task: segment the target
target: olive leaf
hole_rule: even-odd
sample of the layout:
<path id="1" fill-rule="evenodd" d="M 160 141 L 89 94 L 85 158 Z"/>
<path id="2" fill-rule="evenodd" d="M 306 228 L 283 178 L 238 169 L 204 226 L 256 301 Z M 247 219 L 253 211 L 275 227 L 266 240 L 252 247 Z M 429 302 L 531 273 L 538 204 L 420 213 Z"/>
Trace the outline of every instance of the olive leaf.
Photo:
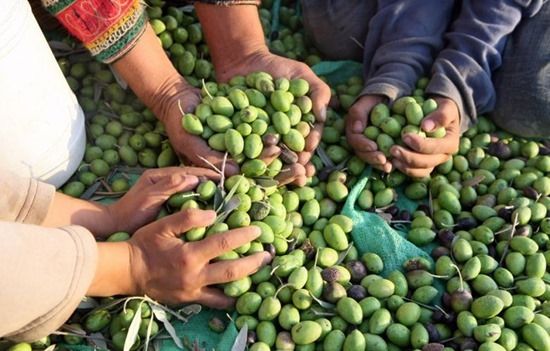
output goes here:
<path id="1" fill-rule="evenodd" d="M 309 293 L 313 300 L 317 302 L 320 306 L 326 309 L 332 310 L 333 309 L 336 307 L 335 305 L 328 302 L 322 300 L 316 297 L 315 297 L 311 292 Z"/>
<path id="2" fill-rule="evenodd" d="M 329 158 L 325 151 L 322 147 L 320 147 L 316 149 L 316 152 L 319 157 L 323 163 L 326 167 L 334 167 L 334 165 L 333 161 Z"/>
<path id="3" fill-rule="evenodd" d="M 146 336 L 144 344 L 144 350 L 146 350 L 147 351 L 149 347 L 150 337 L 152 332 L 153 318 L 150 318 L 149 321 L 147 328 Z"/>
<path id="4" fill-rule="evenodd" d="M 191 315 L 200 313 L 202 310 L 202 306 L 199 304 L 191 304 L 184 307 L 178 311 L 187 315 Z"/>
<path id="5" fill-rule="evenodd" d="M 340 253 L 337 261 L 335 265 L 339 265 L 343 262 L 345 258 L 349 253 L 352 248 L 353 248 L 354 244 L 352 241 L 346 250 L 346 251 Z"/>
<path id="6" fill-rule="evenodd" d="M 43 350 L 46 351 L 54 351 L 56 347 L 56 344 L 52 344 L 45 349 Z"/>
<path id="7" fill-rule="evenodd" d="M 98 307 L 99 305 L 99 303 L 94 299 L 90 297 L 84 297 L 78 306 L 77 309 L 94 309 Z"/>
<path id="8" fill-rule="evenodd" d="M 153 313 L 156 318 L 161 322 L 162 322 L 166 330 L 178 348 L 182 349 L 184 348 L 182 342 L 178 336 L 173 326 L 169 321 L 166 314 L 165 310 L 155 304 L 154 303 L 151 307 Z"/>
<path id="9" fill-rule="evenodd" d="M 237 336 L 231 349 L 231 351 L 244 351 L 246 348 L 248 333 L 248 325 L 245 323 L 239 332 Z"/>
<path id="10" fill-rule="evenodd" d="M 123 351 L 129 351 L 134 344 L 137 338 L 140 325 L 141 321 L 141 312 L 143 301 L 138 305 L 137 311 L 136 309 L 134 316 L 128 329 L 124 344 Z"/>
<path id="11" fill-rule="evenodd" d="M 100 349 L 107 350 L 109 349 L 107 345 L 106 339 L 102 333 L 94 333 L 90 335 L 89 344 L 90 344 L 95 347 L 93 348 L 96 349 Z"/>
<path id="12" fill-rule="evenodd" d="M 462 183 L 463 187 L 469 186 L 473 186 L 471 187 L 478 185 L 484 180 L 485 180 L 485 176 L 483 175 L 479 175 L 467 180 L 466 180 Z"/>

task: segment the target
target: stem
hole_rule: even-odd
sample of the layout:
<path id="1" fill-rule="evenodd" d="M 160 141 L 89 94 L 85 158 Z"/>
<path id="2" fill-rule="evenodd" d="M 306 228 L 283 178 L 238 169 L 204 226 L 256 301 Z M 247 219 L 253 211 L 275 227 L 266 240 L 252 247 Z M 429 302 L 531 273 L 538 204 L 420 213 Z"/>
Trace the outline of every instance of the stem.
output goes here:
<path id="1" fill-rule="evenodd" d="M 451 267 L 452 267 L 456 270 L 459 276 L 460 282 L 460 290 L 461 292 L 464 291 L 464 283 L 461 272 L 457 265 L 453 263 L 452 262 Z"/>

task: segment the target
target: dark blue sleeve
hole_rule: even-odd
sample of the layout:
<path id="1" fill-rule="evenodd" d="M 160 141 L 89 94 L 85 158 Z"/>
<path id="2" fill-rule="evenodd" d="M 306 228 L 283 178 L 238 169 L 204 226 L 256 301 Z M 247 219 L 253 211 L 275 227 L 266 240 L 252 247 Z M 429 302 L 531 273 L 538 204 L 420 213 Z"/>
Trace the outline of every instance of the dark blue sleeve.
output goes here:
<path id="1" fill-rule="evenodd" d="M 535 14 L 546 0 L 463 0 L 461 8 L 458 16 L 445 36 L 446 42 L 445 48 L 440 52 L 435 61 L 432 70 L 432 77 L 426 91 L 427 93 L 445 96 L 455 101 L 459 107 L 461 118 L 461 128 L 463 132 L 476 118 L 476 112 L 485 113 L 494 108 L 495 100 L 495 91 L 491 78 L 492 72 L 500 66 L 502 61 L 502 53 L 508 36 L 515 28 L 524 16 L 528 17 Z"/>
<path id="2" fill-rule="evenodd" d="M 435 57 L 443 46 L 443 35 L 451 19 L 454 0 L 397 0 L 389 1 L 379 0 L 377 12 L 370 20 L 364 51 L 365 85 L 362 95 L 371 94 L 386 95 L 391 101 L 403 95 L 411 94 L 417 80 L 421 77 L 427 75 Z"/>

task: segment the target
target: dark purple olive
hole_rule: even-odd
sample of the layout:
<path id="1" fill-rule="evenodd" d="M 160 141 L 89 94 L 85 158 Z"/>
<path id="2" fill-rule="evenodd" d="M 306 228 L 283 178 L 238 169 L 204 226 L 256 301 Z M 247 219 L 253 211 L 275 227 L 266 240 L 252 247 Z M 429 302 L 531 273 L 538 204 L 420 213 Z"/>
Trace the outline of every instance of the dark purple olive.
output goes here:
<path id="1" fill-rule="evenodd" d="M 445 247 L 450 248 L 452 247 L 453 239 L 454 241 L 455 236 L 454 232 L 450 229 L 441 229 L 438 233 L 437 235 L 439 240 Z"/>
<path id="2" fill-rule="evenodd" d="M 456 316 L 454 313 L 450 312 L 444 312 L 440 310 L 437 310 L 433 312 L 432 317 L 433 320 L 439 323 L 450 324 L 455 322 Z"/>
<path id="3" fill-rule="evenodd" d="M 367 296 L 367 292 L 365 288 L 363 286 L 359 285 L 352 285 L 347 291 L 347 296 L 357 301 L 359 301 L 363 299 Z"/>
<path id="4" fill-rule="evenodd" d="M 449 293 L 445 292 L 444 292 L 442 296 L 442 301 L 444 306 L 450 307 L 451 305 L 451 295 Z"/>
<path id="5" fill-rule="evenodd" d="M 525 187 L 523 190 L 524 197 L 525 196 L 531 199 L 537 200 L 537 199 L 539 195 L 537 191 L 533 188 L 529 186 Z"/>
<path id="6" fill-rule="evenodd" d="M 333 267 L 329 267 L 322 270 L 321 275 L 324 281 L 328 282 L 326 283 L 331 283 L 336 281 L 340 279 L 340 271 L 337 269 Z"/>
<path id="7" fill-rule="evenodd" d="M 463 338 L 459 346 L 460 347 L 460 351 L 473 351 L 478 349 L 478 345 L 476 341 L 472 338 L 468 338 L 466 337 L 464 338 Z"/>
<path id="8" fill-rule="evenodd" d="M 466 217 L 458 219 L 456 224 L 455 229 L 460 230 L 465 230 L 467 231 L 476 227 L 477 225 L 477 221 L 472 217 Z"/>
<path id="9" fill-rule="evenodd" d="M 497 253 L 496 248 L 494 245 L 489 245 L 488 248 L 488 254 L 492 257 L 496 257 Z"/>
<path id="10" fill-rule="evenodd" d="M 469 310 L 473 300 L 473 298 L 470 292 L 465 290 L 457 290 L 451 294 L 450 305 L 453 310 L 458 313 L 462 311 Z"/>
<path id="11" fill-rule="evenodd" d="M 399 208 L 397 206 L 393 205 L 389 207 L 384 211 L 387 213 L 388 213 L 394 217 L 394 218 L 398 216 L 399 212 Z"/>
<path id="12" fill-rule="evenodd" d="M 507 221 L 507 222 L 511 222 L 511 216 L 514 210 L 515 209 L 511 206 L 509 207 L 503 207 L 499 209 L 497 213 L 499 217 Z"/>
<path id="13" fill-rule="evenodd" d="M 441 246 L 437 246 L 439 247 L 436 247 L 432 250 L 431 255 L 434 260 L 435 261 L 442 256 L 448 256 L 450 255 L 450 251 L 447 247 Z"/>
<path id="14" fill-rule="evenodd" d="M 436 343 L 436 342 L 440 341 L 441 337 L 439 332 L 435 325 L 430 323 L 426 325 L 426 329 L 428 332 L 430 342 Z M 431 349 L 434 350 L 442 350 L 443 348 L 439 349 Z"/>
<path id="15" fill-rule="evenodd" d="M 411 214 L 410 212 L 406 210 L 401 210 L 399 214 L 399 219 L 403 221 L 411 221 Z"/>
<path id="16" fill-rule="evenodd" d="M 487 150 L 487 152 L 491 155 L 503 160 L 510 158 L 511 154 L 511 150 L 509 146 L 506 144 L 500 141 L 496 142 L 494 142 L 489 144 Z"/>
<path id="17" fill-rule="evenodd" d="M 365 266 L 362 262 L 357 260 L 353 260 L 346 263 L 346 268 L 350 271 L 351 277 L 351 282 L 355 283 L 359 283 L 367 274 L 367 270 Z"/>
<path id="18" fill-rule="evenodd" d="M 264 251 L 265 251 L 269 252 L 272 257 L 275 257 L 276 253 L 276 250 L 274 245 L 270 243 L 269 244 L 265 244 L 263 245 Z"/>
<path id="19" fill-rule="evenodd" d="M 265 147 L 266 146 L 273 146 L 278 144 L 280 140 L 280 135 L 278 134 L 270 133 L 266 133 L 268 134 L 264 134 L 262 138 Z"/>
<path id="20" fill-rule="evenodd" d="M 550 155 L 550 147 L 544 146 L 543 146 L 539 148 L 539 155 L 545 156 Z"/>

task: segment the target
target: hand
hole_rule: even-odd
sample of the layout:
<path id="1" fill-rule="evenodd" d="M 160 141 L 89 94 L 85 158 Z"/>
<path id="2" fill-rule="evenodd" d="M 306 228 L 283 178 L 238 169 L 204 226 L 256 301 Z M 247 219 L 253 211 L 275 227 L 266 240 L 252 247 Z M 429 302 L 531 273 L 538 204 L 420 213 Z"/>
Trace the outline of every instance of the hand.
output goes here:
<path id="1" fill-rule="evenodd" d="M 199 136 L 193 135 L 186 132 L 181 124 L 181 119 L 184 113 L 189 113 L 193 112 L 196 106 L 200 103 L 201 99 L 199 90 L 189 85 L 182 77 L 178 75 L 165 84 L 155 103 L 155 111 L 160 120 L 164 122 L 166 131 L 170 140 L 171 144 L 178 155 L 183 159 L 194 165 L 207 168 L 212 168 L 208 163 L 209 162 L 221 170 L 224 158 L 224 153 L 211 149 L 206 141 Z M 232 175 L 238 173 L 239 169 L 237 164 L 228 157 L 225 169 L 226 175 Z"/>
<path id="2" fill-rule="evenodd" d="M 304 151 L 299 154 L 298 163 L 289 167 L 278 177 L 279 183 L 287 183 L 292 182 L 300 186 L 305 185 L 306 178 L 313 176 L 315 169 L 309 161 L 320 141 L 323 127 L 326 117 L 326 110 L 331 96 L 330 89 L 306 64 L 269 53 L 267 50 L 258 50 L 253 53 L 239 60 L 237 64 L 232 64 L 226 67 L 220 67 L 217 71 L 217 76 L 220 81 L 226 81 L 237 75 L 244 75 L 258 71 L 263 71 L 271 74 L 274 78 L 283 77 L 290 79 L 297 78 L 301 78 L 307 80 L 310 85 L 310 94 L 313 104 L 313 112 L 316 117 L 316 122 L 309 135 L 306 139 L 306 145 Z M 275 155 L 281 150 L 275 150 Z"/>
<path id="3" fill-rule="evenodd" d="M 399 146 L 393 146 L 390 152 L 394 158 L 392 162 L 395 167 L 404 173 L 412 177 L 424 177 L 429 175 L 436 166 L 447 161 L 458 150 L 460 138 L 460 125 L 458 108 L 456 104 L 453 100 L 446 98 L 435 98 L 438 104 L 438 109 L 426 117 L 422 122 L 421 127 L 424 131 L 430 132 L 440 127 L 446 128 L 446 135 L 442 138 L 424 138 L 418 135 L 408 134 L 403 137 L 403 141 L 410 149 Z"/>
<path id="4" fill-rule="evenodd" d="M 130 267 L 133 292 L 140 295 L 146 294 L 154 299 L 171 304 L 176 304 L 194 301 L 215 308 L 226 308 L 234 304 L 234 299 L 226 296 L 219 290 L 209 286 L 240 279 L 252 274 L 272 259 L 268 252 L 257 253 L 240 259 L 210 263 L 211 260 L 224 253 L 249 242 L 260 235 L 260 228 L 253 226 L 237 229 L 214 235 L 197 242 L 184 242 L 178 237 L 192 228 L 204 227 L 213 223 L 216 216 L 214 211 L 205 211 L 194 209 L 188 209 L 162 219 L 138 230 L 129 242 L 130 248 Z"/>
<path id="5" fill-rule="evenodd" d="M 139 228 L 155 219 L 163 203 L 173 194 L 180 191 L 185 191 L 193 189 L 197 186 L 201 178 L 207 178 L 215 180 L 219 179 L 219 175 L 215 172 L 207 169 L 192 167 L 171 167 L 167 168 L 153 169 L 144 172 L 137 182 L 123 197 L 113 204 L 107 207 L 107 211 L 115 229 L 110 232 L 121 230 L 132 233 Z"/>
<path id="6" fill-rule="evenodd" d="M 382 152 L 378 150 L 376 142 L 367 138 L 363 133 L 365 129 L 368 125 L 368 121 L 370 112 L 375 105 L 382 102 L 384 97 L 376 95 L 365 95 L 358 100 L 350 109 L 346 118 L 346 134 L 348 143 L 350 144 L 358 157 L 367 162 L 376 168 L 389 173 L 392 168 L 391 164 Z"/>

